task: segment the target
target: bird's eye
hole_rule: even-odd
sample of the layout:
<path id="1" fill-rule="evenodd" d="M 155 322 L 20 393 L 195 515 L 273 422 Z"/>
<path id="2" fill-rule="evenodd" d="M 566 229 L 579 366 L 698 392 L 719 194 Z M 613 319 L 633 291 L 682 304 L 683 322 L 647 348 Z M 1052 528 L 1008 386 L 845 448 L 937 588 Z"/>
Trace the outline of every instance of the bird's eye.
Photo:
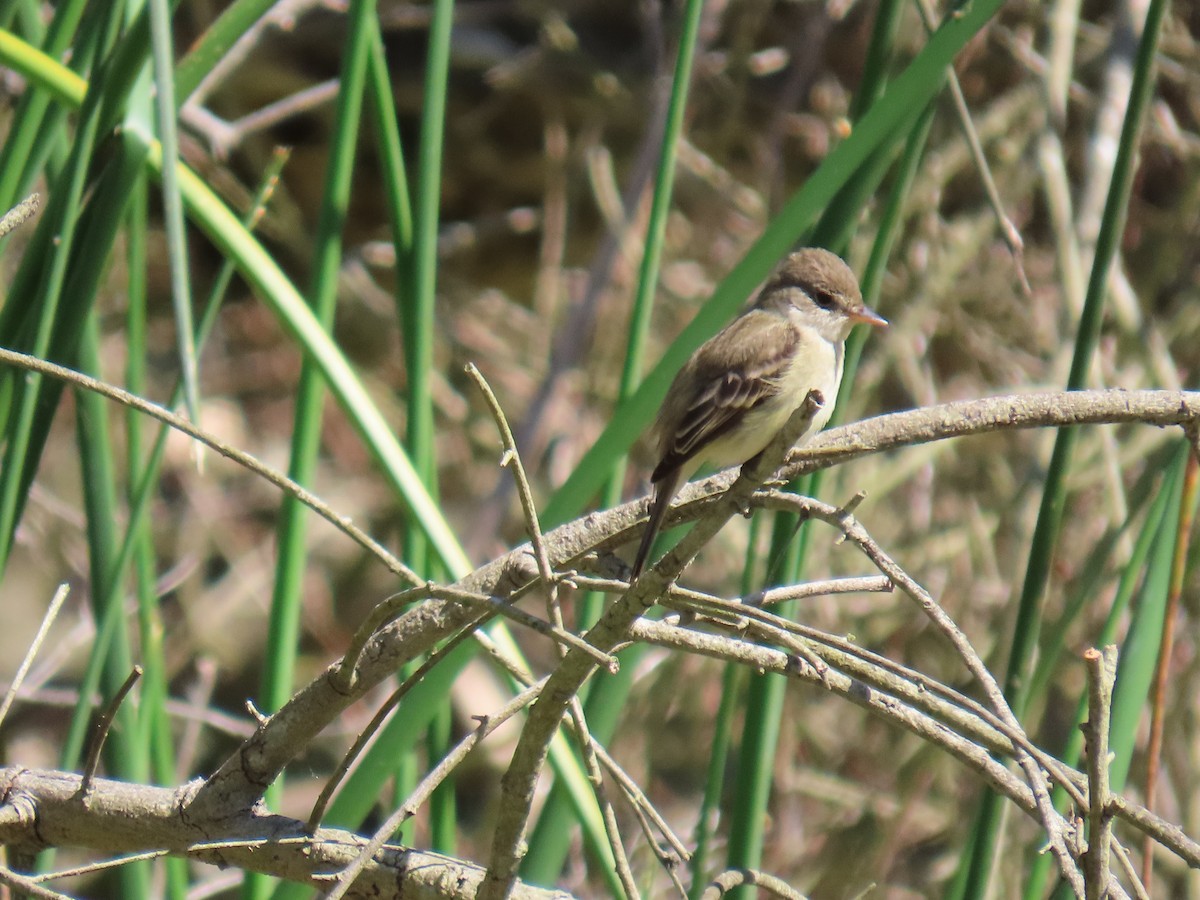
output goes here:
<path id="1" fill-rule="evenodd" d="M 811 298 L 818 307 L 827 310 L 831 310 L 835 308 L 837 304 L 835 298 L 832 293 L 822 289 L 810 289 L 809 293 Z"/>

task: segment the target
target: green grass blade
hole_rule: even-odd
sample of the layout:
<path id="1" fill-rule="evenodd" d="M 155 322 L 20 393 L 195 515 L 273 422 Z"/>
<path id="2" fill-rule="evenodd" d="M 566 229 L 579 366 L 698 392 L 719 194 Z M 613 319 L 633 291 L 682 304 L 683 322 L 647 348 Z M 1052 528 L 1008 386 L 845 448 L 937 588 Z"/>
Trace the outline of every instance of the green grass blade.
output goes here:
<path id="1" fill-rule="evenodd" d="M 48 156 L 52 145 L 65 137 L 62 130 L 66 117 L 65 111 L 57 107 L 51 107 L 52 97 L 45 91 L 28 91 L 20 99 L 6 140 L 0 154 L 0 208 L 7 210 L 26 192 Z M 49 56 L 60 59 L 73 37 L 86 6 L 86 0 L 73 0 L 58 8 L 41 45 Z M 84 60 L 73 60 L 75 66 L 81 66 Z"/>
<path id="2" fill-rule="evenodd" d="M 86 334 L 90 304 L 97 292 L 102 270 L 116 232 L 110 223 L 124 219 L 124 203 L 131 196 L 132 188 L 142 167 L 135 144 L 128 153 L 121 153 L 100 179 L 80 225 L 82 251 L 74 261 L 65 294 L 75 306 L 64 319 L 78 323 L 78 333 Z M 97 632 L 80 696 L 89 699 L 99 687 L 100 673 L 113 635 L 124 617 L 120 602 L 112 602 L 104 591 L 114 591 L 121 578 L 122 564 L 118 555 L 109 571 L 113 572 L 94 586 L 98 615 Z M 78 763 L 86 735 L 90 708 L 76 709 L 62 752 L 65 767 L 70 768 Z M 53 398 L 35 423 L 35 438 L 38 448 L 45 442 L 58 396 L 47 391 L 47 396 Z M 60 359 L 77 357 L 79 337 L 73 334 L 55 344 L 53 356 Z"/>
<path id="3" fill-rule="evenodd" d="M 165 163 L 162 172 L 162 190 L 167 252 L 170 272 L 171 296 L 175 317 L 177 344 L 183 378 L 185 405 L 189 418 L 199 422 L 199 398 L 187 246 L 183 207 L 177 174 L 179 155 L 175 108 L 174 55 L 170 26 L 171 13 L 166 0 L 149 0 L 151 41 L 155 89 L 154 96 L 158 135 Z"/>
<path id="4" fill-rule="evenodd" d="M 97 84 L 84 100 L 64 182 L 56 187 L 37 229 L 44 235 L 54 234 L 54 241 L 43 239 L 48 255 L 47 259 L 25 255 L 21 268 L 27 276 L 18 275 L 17 281 L 33 281 L 33 271 L 41 271 L 36 294 L 27 294 L 37 319 L 31 339 L 23 346 L 34 355 L 47 356 L 57 322 L 57 310 L 77 234 L 80 207 L 99 126 L 103 87 Z M 16 405 L 6 431 L 6 446 L 0 474 L 0 573 L 4 570 L 36 462 L 36 455 L 29 455 L 35 415 L 42 400 L 42 378 L 32 374 L 21 380 Z M 120 18 L 119 11 L 110 9 L 108 27 L 110 39 L 114 39 Z"/>
<path id="5" fill-rule="evenodd" d="M 144 671 L 140 684 L 140 697 L 138 743 L 147 748 L 152 780 L 161 785 L 174 784 L 177 778 L 174 744 L 166 706 L 169 695 L 167 669 L 163 651 L 164 628 L 158 605 L 156 562 L 151 528 L 144 518 L 136 522 L 130 513 L 124 539 L 132 542 L 131 559 L 134 572 L 141 665 Z M 148 191 L 145 179 L 140 179 L 132 192 L 125 230 L 128 307 L 126 317 L 127 360 L 125 370 L 125 387 L 133 393 L 144 394 L 146 386 L 146 276 L 148 257 L 146 246 Z M 127 505 L 133 506 L 132 488 L 138 483 L 143 455 L 141 417 L 129 410 L 125 418 Z M 188 873 L 186 860 L 169 858 L 164 860 L 167 896 L 175 900 L 183 900 L 187 893 Z M 118 554 L 111 582 L 118 589 L 124 577 L 121 550 Z"/>
<path id="6" fill-rule="evenodd" d="M 1138 523 L 1138 512 L 1145 503 L 1151 503 L 1150 516 L 1156 519 L 1162 513 L 1154 511 L 1163 500 L 1160 475 L 1174 466 L 1178 448 L 1166 446 L 1150 458 L 1144 474 L 1129 492 L 1130 504 L 1126 520 L 1098 543 L 1091 553 L 1058 621 L 1044 628 L 1036 666 L 1030 680 L 1030 696 L 1042 697 L 1063 665 L 1077 665 L 1077 655 L 1066 650 L 1071 629 L 1103 589 L 1106 580 L 1112 578 L 1109 562 L 1121 537 Z M 1128 595 L 1124 593 L 1125 575 L 1136 559 L 1144 562 L 1145 549 L 1140 547 L 1146 525 L 1144 520 L 1133 550 L 1119 575 L 1120 584 L 1113 600 L 1114 608 L 1123 599 L 1128 602 Z M 1096 639 L 1096 647 L 1115 641 L 1115 632 L 1107 631 L 1108 625 Z"/>
<path id="7" fill-rule="evenodd" d="M 408 384 L 406 446 L 416 471 L 432 497 L 438 497 L 432 387 L 435 368 L 433 352 L 437 338 L 435 319 L 440 211 L 446 108 L 450 59 L 450 40 L 454 11 L 453 0 L 437 0 L 433 4 L 428 38 L 417 164 L 412 248 L 407 267 L 408 295 L 398 298 Z M 449 778 L 430 797 L 431 847 L 451 854 L 455 845 L 455 779 Z M 405 560 L 419 573 L 433 578 L 437 573 L 429 556 L 427 538 L 420 528 L 408 527 L 404 534 Z M 449 705 L 443 704 L 431 719 L 426 748 L 431 759 L 441 758 L 449 749 L 447 738 L 451 729 Z M 404 781 L 418 769 L 415 758 L 401 761 L 402 769 L 397 780 L 397 795 L 406 795 L 412 786 Z M 399 196 L 391 202 L 399 206 Z"/>
<path id="8" fill-rule="evenodd" d="M 112 583 L 117 546 L 112 523 L 119 520 L 119 505 L 111 440 L 108 429 L 108 407 L 104 399 L 90 391 L 78 391 L 75 396 L 77 433 L 83 478 L 91 582 L 94 598 L 106 600 L 108 607 L 94 609 L 97 621 L 111 617 L 119 624 L 112 631 L 112 641 L 104 660 L 102 678 L 104 703 L 114 696 L 132 670 L 133 660 L 122 607 L 124 596 Z M 143 782 L 149 778 L 149 762 L 146 743 L 140 739 L 139 709 L 130 696 L 119 709 L 104 749 L 109 768 L 117 777 L 133 782 Z M 149 896 L 150 868 L 146 861 L 121 867 L 119 874 L 122 894 L 126 896 Z M 86 374 L 99 375 L 99 333 L 92 315 L 81 345 L 80 367 Z"/>
<path id="9" fill-rule="evenodd" d="M 0 0 L 0 27 L 16 30 L 24 31 L 30 39 L 36 42 L 40 42 L 45 30 L 37 4 L 34 0 Z M 12 24 L 13 19 L 19 19 L 19 23 L 15 28 Z"/>
<path id="10" fill-rule="evenodd" d="M 1126 637 L 1122 644 L 1113 696 L 1110 750 L 1114 755 L 1110 773 L 1113 791 L 1123 791 L 1127 780 L 1141 723 L 1149 709 L 1147 701 L 1154 678 L 1167 609 L 1173 558 L 1176 551 L 1181 506 L 1185 503 L 1183 475 L 1190 449 L 1186 442 L 1181 442 L 1177 465 L 1172 468 L 1173 479 L 1166 513 L 1148 560 L 1145 581 L 1133 607 L 1133 614 Z"/>
<path id="11" fill-rule="evenodd" d="M 351 5 L 329 161 L 314 247 L 315 259 L 310 301 L 314 317 L 324 331 L 331 331 L 337 303 L 338 276 L 343 254 L 342 237 L 348 212 L 375 4 L 374 0 L 356 0 Z M 269 712 L 277 711 L 292 693 L 299 634 L 304 575 L 310 565 L 307 544 L 307 507 L 290 495 L 283 499 L 278 519 L 276 563 L 261 698 L 262 707 Z M 321 439 L 326 388 L 322 372 L 313 359 L 306 358 L 298 382 L 288 476 L 299 484 L 311 484 L 315 472 Z M 268 897 L 271 880 L 247 872 L 242 897 Z M 282 778 L 270 787 L 265 798 L 269 804 L 278 802 L 283 789 Z"/>
<path id="12" fill-rule="evenodd" d="M 434 314 L 437 280 L 437 249 L 446 91 L 449 62 L 449 41 L 453 10 L 452 0 L 437 0 L 432 9 L 416 179 L 411 281 L 408 294 L 402 304 L 409 314 L 405 319 L 404 341 L 409 387 L 408 405 L 409 417 L 406 440 L 414 467 L 432 491 L 433 420 L 430 381 L 433 371 Z"/>
<path id="13" fill-rule="evenodd" d="M 721 701 L 715 718 L 713 740 L 714 751 L 710 758 L 705 783 L 705 789 L 694 834 L 694 846 L 689 866 L 691 877 L 691 889 L 688 895 L 694 900 L 699 900 L 710 876 L 713 837 L 725 785 L 725 772 L 734 741 L 734 716 L 745 693 L 746 671 L 742 666 L 727 665 L 723 673 Z"/>
<path id="14" fill-rule="evenodd" d="M 367 83 L 369 111 L 376 132 L 377 150 L 380 155 L 384 194 L 388 205 L 388 214 L 396 260 L 397 305 L 399 310 L 407 309 L 404 299 L 404 287 L 407 283 L 406 269 L 413 245 L 413 214 L 407 181 L 405 160 L 382 36 L 377 18 L 373 25 Z"/>
<path id="15" fill-rule="evenodd" d="M 414 519 L 428 533 L 433 547 L 454 578 L 470 572 L 470 563 L 449 526 L 415 474 L 408 459 L 378 409 L 344 357 L 321 328 L 293 285 L 258 241 L 251 236 L 210 188 L 186 167 L 180 167 L 181 189 L 189 214 L 215 246 L 236 262 L 239 272 L 278 316 L 281 322 L 319 364 L 346 415 L 382 469 L 387 480 L 413 512 Z M 64 101 L 77 106 L 83 96 L 87 83 L 8 32 L 0 30 L 0 60 L 43 86 L 52 87 Z M 161 172 L 162 158 L 157 146 L 147 135 L 134 135 L 147 149 L 147 163 L 155 173 Z"/>
<path id="16" fill-rule="evenodd" d="M 317 228 L 311 304 L 316 322 L 325 330 L 331 326 L 337 300 L 337 278 L 342 256 L 342 233 L 348 206 L 365 74 L 366 48 L 370 37 L 369 24 L 375 12 L 372 0 L 361 0 L 352 6 L 330 157 L 319 223 Z M 265 710 L 274 712 L 291 694 L 299 621 L 300 586 L 307 565 L 305 507 L 289 495 L 283 502 L 279 518 L 277 563 L 272 602 L 266 667 L 260 700 Z M 319 369 L 311 359 L 305 361 L 297 391 L 289 476 L 303 485 L 311 482 L 320 441 L 324 387 Z"/>
<path id="17" fill-rule="evenodd" d="M 859 121 L 882 96 L 888 81 L 895 53 L 896 40 L 906 4 L 898 0 L 884 0 L 878 6 L 873 24 L 871 39 L 864 62 L 861 82 L 851 104 L 850 116 L 852 121 Z"/>

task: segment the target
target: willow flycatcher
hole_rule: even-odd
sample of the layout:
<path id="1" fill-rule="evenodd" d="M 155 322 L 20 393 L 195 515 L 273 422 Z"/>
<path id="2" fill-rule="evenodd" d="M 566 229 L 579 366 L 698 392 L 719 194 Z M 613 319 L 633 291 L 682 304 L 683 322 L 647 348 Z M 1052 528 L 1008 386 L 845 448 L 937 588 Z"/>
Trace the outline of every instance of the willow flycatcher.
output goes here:
<path id="1" fill-rule="evenodd" d="M 805 248 L 789 255 L 762 288 L 751 307 L 691 355 L 670 386 L 657 417 L 658 462 L 650 477 L 655 489 L 649 518 L 633 565 L 631 582 L 641 575 L 650 549 L 677 490 L 705 462 L 720 467 L 744 463 L 762 451 L 813 389 L 820 391 L 824 401 L 799 444 L 825 426 L 831 414 L 842 376 L 845 340 L 856 322 L 885 327 L 887 321 L 864 305 L 857 279 L 841 258 L 823 248 Z"/>

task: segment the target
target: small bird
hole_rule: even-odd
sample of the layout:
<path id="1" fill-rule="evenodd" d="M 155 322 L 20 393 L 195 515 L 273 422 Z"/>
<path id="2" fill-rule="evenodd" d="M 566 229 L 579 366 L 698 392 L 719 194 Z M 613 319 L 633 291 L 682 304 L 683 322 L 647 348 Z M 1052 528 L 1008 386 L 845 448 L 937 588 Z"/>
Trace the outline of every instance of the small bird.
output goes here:
<path id="1" fill-rule="evenodd" d="M 659 460 L 651 476 L 655 496 L 633 566 L 631 581 L 637 581 L 670 504 L 682 484 L 705 462 L 721 467 L 743 463 L 762 452 L 813 388 L 820 391 L 825 401 L 800 443 L 825 426 L 831 414 L 843 372 L 844 342 L 856 322 L 886 327 L 887 321 L 864 305 L 858 282 L 844 260 L 821 248 L 805 248 L 790 254 L 761 289 L 752 307 L 697 349 L 674 378 L 655 423 Z"/>

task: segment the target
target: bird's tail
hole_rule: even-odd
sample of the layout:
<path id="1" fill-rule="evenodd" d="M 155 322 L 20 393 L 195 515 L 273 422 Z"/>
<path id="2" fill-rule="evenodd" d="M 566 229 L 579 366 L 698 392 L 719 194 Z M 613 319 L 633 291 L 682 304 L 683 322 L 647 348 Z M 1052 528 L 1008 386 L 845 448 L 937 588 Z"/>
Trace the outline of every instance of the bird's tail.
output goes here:
<path id="1" fill-rule="evenodd" d="M 655 485 L 655 491 L 648 522 L 643 533 L 633 565 L 630 582 L 636 582 L 642 573 L 650 551 L 672 501 L 680 486 L 683 473 L 681 467 L 676 467 L 665 474 Z"/>

